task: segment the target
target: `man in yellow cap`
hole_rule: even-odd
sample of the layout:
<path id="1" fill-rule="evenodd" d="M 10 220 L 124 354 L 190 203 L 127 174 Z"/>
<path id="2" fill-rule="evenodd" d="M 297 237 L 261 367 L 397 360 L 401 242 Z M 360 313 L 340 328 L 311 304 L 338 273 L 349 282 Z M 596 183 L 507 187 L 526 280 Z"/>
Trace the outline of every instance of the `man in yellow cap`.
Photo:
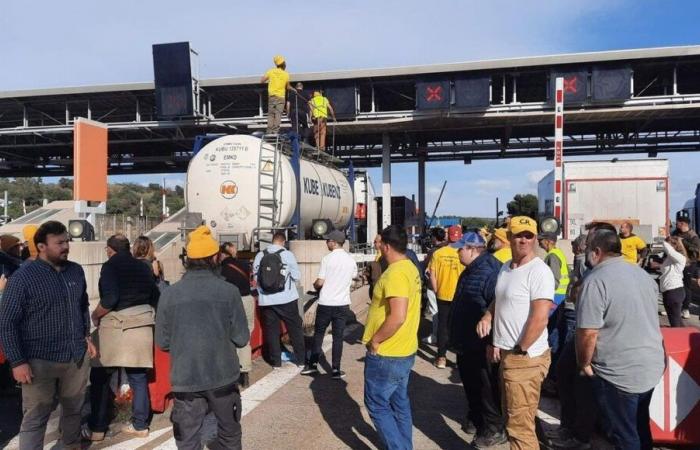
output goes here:
<path id="1" fill-rule="evenodd" d="M 477 334 L 482 338 L 493 335 L 493 346 L 487 347 L 487 356 L 493 363 L 501 361 L 500 375 L 503 388 L 503 413 L 507 420 L 506 427 L 511 448 L 540 448 L 535 430 L 535 418 L 539 402 L 541 385 L 548 371 L 551 359 L 548 343 L 547 325 L 555 289 L 554 278 L 550 269 L 536 254 L 537 236 L 537 222 L 533 219 L 524 215 L 511 218 L 507 235 L 511 245 L 512 260 L 502 266 L 498 276 L 495 293 L 495 299 L 477 326 Z"/>
<path id="2" fill-rule="evenodd" d="M 164 290 L 160 297 L 155 332 L 156 343 L 171 356 L 170 376 L 174 400 L 174 404 L 171 419 L 176 430 L 175 436 L 177 448 L 201 448 L 201 437 L 199 431 L 209 410 L 215 414 L 219 426 L 216 441 L 210 448 L 240 449 L 242 433 L 240 421 L 241 401 L 238 384 L 240 366 L 235 348 L 242 348 L 248 343 L 250 335 L 240 293 L 236 287 L 218 276 L 220 261 L 219 246 L 207 226 L 200 226 L 189 234 L 186 249 L 187 254 L 186 271 L 181 280 Z"/>
<path id="3" fill-rule="evenodd" d="M 309 102 L 309 108 L 314 126 L 314 134 L 316 145 L 319 150 L 325 150 L 327 122 L 329 112 L 335 122 L 336 118 L 333 108 L 328 98 L 324 97 L 320 89 L 316 89 L 313 94 L 313 96 Z"/>
<path id="4" fill-rule="evenodd" d="M 286 70 L 286 62 L 283 56 L 277 55 L 272 58 L 276 67 L 267 71 L 261 79 L 261 83 L 268 83 L 268 122 L 266 134 L 278 134 L 280 128 L 282 115 L 284 110 L 287 90 L 294 91 L 296 90 L 291 86 L 289 73 Z"/>
<path id="5" fill-rule="evenodd" d="M 494 232 L 489 243 L 489 250 L 493 252 L 493 256 L 502 263 L 512 260 L 512 254 L 507 236 L 507 232 L 506 228 L 497 228 Z"/>

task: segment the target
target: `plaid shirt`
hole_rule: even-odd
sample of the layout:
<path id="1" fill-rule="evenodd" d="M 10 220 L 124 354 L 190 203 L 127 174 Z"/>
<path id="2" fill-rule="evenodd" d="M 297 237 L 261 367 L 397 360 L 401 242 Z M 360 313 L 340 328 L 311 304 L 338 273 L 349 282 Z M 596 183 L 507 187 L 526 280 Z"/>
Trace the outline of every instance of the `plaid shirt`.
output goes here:
<path id="1" fill-rule="evenodd" d="M 38 259 L 23 266 L 11 276 L 0 301 L 0 341 L 8 360 L 15 367 L 32 359 L 39 359 L 56 362 L 80 361 L 86 352 L 86 338 L 90 331 L 89 306 L 84 271 L 78 263 L 67 262 L 60 271 L 55 270 L 48 262 Z"/>

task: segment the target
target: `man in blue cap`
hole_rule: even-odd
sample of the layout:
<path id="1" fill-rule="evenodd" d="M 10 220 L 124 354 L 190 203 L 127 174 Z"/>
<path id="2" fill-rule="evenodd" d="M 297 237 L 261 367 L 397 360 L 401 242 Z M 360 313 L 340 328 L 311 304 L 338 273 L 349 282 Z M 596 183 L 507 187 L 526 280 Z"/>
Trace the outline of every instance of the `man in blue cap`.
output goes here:
<path id="1" fill-rule="evenodd" d="M 483 448 L 504 443 L 507 439 L 504 430 L 504 422 L 501 414 L 498 377 L 498 363 L 488 362 L 486 356 L 487 346 L 491 344 L 491 337 L 480 338 L 476 332 L 476 326 L 495 297 L 495 287 L 501 264 L 495 257 L 486 250 L 486 243 L 483 237 L 478 233 L 471 231 L 464 234 L 460 240 L 449 245 L 457 249 L 460 262 L 467 268 L 460 274 L 453 302 L 450 329 L 450 347 L 457 355 L 457 363 L 469 406 L 468 420 L 476 427 L 476 435 L 472 445 L 478 448 Z"/>

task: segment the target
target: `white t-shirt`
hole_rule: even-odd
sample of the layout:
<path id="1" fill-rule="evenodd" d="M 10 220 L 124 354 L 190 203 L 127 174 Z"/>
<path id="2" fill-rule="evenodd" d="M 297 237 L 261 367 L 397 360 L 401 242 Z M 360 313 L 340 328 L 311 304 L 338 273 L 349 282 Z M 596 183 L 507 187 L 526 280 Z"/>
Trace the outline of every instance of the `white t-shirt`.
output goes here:
<path id="1" fill-rule="evenodd" d="M 343 249 L 336 249 L 322 258 L 318 275 L 318 279 L 323 279 L 324 281 L 319 298 L 318 305 L 335 306 L 350 305 L 350 288 L 353 278 L 357 277 L 357 264 L 353 258 Z"/>
<path id="2" fill-rule="evenodd" d="M 553 300 L 555 288 L 554 277 L 550 268 L 539 258 L 537 257 L 513 270 L 508 263 L 502 266 L 498 276 L 495 295 L 495 313 L 493 331 L 493 346 L 510 351 L 520 340 L 529 315 L 530 307 L 530 302 L 539 299 L 546 299 Z M 535 357 L 544 353 L 548 347 L 548 333 L 546 327 L 541 335 L 531 347 L 527 349 L 529 356 Z"/>

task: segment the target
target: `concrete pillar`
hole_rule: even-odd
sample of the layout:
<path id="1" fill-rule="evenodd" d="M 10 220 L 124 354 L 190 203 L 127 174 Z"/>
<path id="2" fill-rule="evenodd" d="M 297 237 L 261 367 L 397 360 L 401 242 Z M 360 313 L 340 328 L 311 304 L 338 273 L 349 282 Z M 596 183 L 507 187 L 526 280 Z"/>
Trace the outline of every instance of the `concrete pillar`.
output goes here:
<path id="1" fill-rule="evenodd" d="M 419 156 L 418 165 L 418 201 L 419 233 L 423 234 L 425 231 L 426 211 L 425 188 L 425 154 Z"/>
<path id="2" fill-rule="evenodd" d="M 386 133 L 382 137 L 382 185 L 382 209 L 383 213 L 382 222 L 382 230 L 390 225 L 391 225 L 391 148 L 390 136 Z"/>

